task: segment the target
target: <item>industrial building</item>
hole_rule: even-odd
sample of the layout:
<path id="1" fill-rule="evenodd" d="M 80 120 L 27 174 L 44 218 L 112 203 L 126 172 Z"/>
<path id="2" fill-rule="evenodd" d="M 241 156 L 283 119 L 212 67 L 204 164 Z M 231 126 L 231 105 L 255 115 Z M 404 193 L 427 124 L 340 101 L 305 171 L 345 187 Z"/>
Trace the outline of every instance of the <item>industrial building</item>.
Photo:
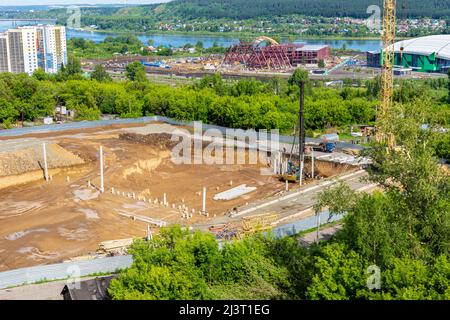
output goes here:
<path id="1" fill-rule="evenodd" d="M 16 29 L 10 29 L 5 32 L 0 34 L 0 72 L 26 73 L 31 75 L 36 69 L 40 68 L 49 73 L 57 73 L 62 64 L 67 63 L 67 55 L 65 27 L 60 26 L 42 25 L 32 26 L 20 27 Z"/>
<path id="2" fill-rule="evenodd" d="M 427 72 L 446 73 L 450 67 L 450 35 L 432 35 L 434 36 L 429 36 L 400 41 L 395 43 L 394 47 L 395 55 L 394 65 L 397 67 L 406 68 L 410 68 L 414 71 L 421 72 Z M 381 53 L 373 52 L 367 52 L 367 65 L 373 67 L 380 67 L 382 62 Z"/>
<path id="3" fill-rule="evenodd" d="M 294 66 L 305 64 L 318 64 L 319 60 L 324 60 L 328 58 L 331 54 L 331 50 L 329 46 L 321 45 L 299 45 L 293 53 L 292 57 L 290 57 L 291 63 Z"/>
<path id="4" fill-rule="evenodd" d="M 322 59 L 327 59 L 331 53 L 330 47 L 326 46 L 298 44 L 291 43 L 281 44 L 270 38 L 266 37 L 260 37 L 251 42 L 244 42 L 231 46 L 225 54 L 223 64 L 228 65 L 241 64 L 251 69 L 268 69 L 277 70 L 288 69 L 299 65 L 312 64 L 317 64 Z"/>

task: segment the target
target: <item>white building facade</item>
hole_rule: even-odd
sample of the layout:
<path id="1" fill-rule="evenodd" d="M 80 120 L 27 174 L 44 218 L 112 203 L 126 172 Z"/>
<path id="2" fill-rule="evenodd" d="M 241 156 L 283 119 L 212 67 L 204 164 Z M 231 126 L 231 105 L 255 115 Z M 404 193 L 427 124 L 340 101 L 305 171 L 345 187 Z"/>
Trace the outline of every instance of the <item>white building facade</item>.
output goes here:
<path id="1" fill-rule="evenodd" d="M 67 64 L 67 57 L 66 36 L 65 27 L 61 26 L 42 25 L 34 26 L 20 27 L 16 29 L 9 29 L 6 33 L 0 34 L 0 72 L 25 73 L 30 75 L 39 68 L 43 69 L 46 73 L 57 73 L 63 64 Z"/>

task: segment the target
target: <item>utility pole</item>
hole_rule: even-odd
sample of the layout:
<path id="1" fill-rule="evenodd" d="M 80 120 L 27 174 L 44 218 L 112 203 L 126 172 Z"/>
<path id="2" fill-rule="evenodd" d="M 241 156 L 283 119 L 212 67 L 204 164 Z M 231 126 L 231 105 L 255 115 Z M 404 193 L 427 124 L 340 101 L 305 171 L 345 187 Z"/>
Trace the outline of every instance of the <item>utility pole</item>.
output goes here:
<path id="1" fill-rule="evenodd" d="M 205 214 L 206 214 L 206 187 L 203 187 L 202 202 L 202 213 Z"/>
<path id="2" fill-rule="evenodd" d="M 100 186 L 100 192 L 103 193 L 104 193 L 104 173 L 103 152 L 103 148 L 104 147 L 100 146 L 100 177 L 101 181 Z"/>
<path id="3" fill-rule="evenodd" d="M 300 187 L 302 184 L 303 177 L 304 157 L 304 146 L 305 142 L 304 113 L 304 90 L 305 82 L 302 80 L 300 83 L 300 99 L 299 120 L 299 158 L 300 172 L 299 181 Z"/>
<path id="4" fill-rule="evenodd" d="M 47 144 L 43 143 L 43 152 L 44 168 L 44 175 L 45 181 L 47 181 L 48 183 L 49 179 L 48 169 L 47 158 L 46 145 Z"/>

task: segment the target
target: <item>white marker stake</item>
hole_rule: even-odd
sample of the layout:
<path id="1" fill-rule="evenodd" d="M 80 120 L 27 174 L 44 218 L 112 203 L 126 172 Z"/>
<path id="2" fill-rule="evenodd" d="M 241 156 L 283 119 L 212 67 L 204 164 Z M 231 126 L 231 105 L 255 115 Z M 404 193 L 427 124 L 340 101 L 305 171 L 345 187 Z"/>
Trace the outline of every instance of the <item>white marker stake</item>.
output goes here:
<path id="1" fill-rule="evenodd" d="M 166 205 L 167 203 L 167 196 L 165 192 L 163 195 L 163 204 Z"/>
<path id="2" fill-rule="evenodd" d="M 288 180 L 285 180 L 285 191 L 289 191 Z"/>
<path id="3" fill-rule="evenodd" d="M 314 151 L 312 148 L 311 153 L 311 175 L 314 180 Z"/>
<path id="4" fill-rule="evenodd" d="M 299 184 L 301 187 L 303 184 L 303 177 L 304 165 L 304 161 L 302 160 L 300 165 L 300 169 Z"/>
<path id="5" fill-rule="evenodd" d="M 319 242 L 320 230 L 320 213 L 318 213 L 317 216 L 317 227 L 316 242 L 317 243 Z"/>
<path id="6" fill-rule="evenodd" d="M 49 181 L 48 169 L 47 160 L 46 145 L 47 144 L 43 143 L 43 150 L 44 166 L 44 177 L 47 182 Z"/>
<path id="7" fill-rule="evenodd" d="M 100 146 L 100 176 L 101 180 L 100 191 L 102 194 L 104 191 L 104 180 L 103 163 L 103 148 L 104 147 Z"/>
<path id="8" fill-rule="evenodd" d="M 150 225 L 147 225 L 147 241 L 153 240 L 152 239 L 152 235 L 150 227 Z"/>
<path id="9" fill-rule="evenodd" d="M 206 187 L 203 187 L 203 191 L 202 212 L 205 213 L 206 213 Z"/>

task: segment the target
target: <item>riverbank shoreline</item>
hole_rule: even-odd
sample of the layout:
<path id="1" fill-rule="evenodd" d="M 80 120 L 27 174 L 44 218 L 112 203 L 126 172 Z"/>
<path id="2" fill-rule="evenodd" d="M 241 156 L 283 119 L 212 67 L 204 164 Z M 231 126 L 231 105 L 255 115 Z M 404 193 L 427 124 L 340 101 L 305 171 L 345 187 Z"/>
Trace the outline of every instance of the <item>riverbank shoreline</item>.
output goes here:
<path id="1" fill-rule="evenodd" d="M 366 36 L 362 37 L 329 36 L 296 35 L 285 33 L 276 34 L 256 33 L 227 32 L 227 33 L 218 32 L 190 31 L 166 31 L 154 30 L 142 32 L 118 30 L 112 29 L 104 30 L 106 29 L 81 28 L 79 29 L 68 29 L 71 30 L 85 32 L 91 32 L 105 34 L 126 35 L 131 33 L 137 36 L 162 36 L 166 35 L 175 36 L 191 36 L 208 37 L 227 38 L 231 39 L 236 38 L 248 38 L 253 39 L 261 36 L 274 37 L 285 39 L 293 39 L 293 41 L 304 40 L 324 40 L 337 41 L 341 40 L 350 41 L 372 41 L 381 40 L 381 38 L 373 36 L 373 37 Z M 411 38 L 405 37 L 398 37 L 397 40 L 405 40 Z"/>

